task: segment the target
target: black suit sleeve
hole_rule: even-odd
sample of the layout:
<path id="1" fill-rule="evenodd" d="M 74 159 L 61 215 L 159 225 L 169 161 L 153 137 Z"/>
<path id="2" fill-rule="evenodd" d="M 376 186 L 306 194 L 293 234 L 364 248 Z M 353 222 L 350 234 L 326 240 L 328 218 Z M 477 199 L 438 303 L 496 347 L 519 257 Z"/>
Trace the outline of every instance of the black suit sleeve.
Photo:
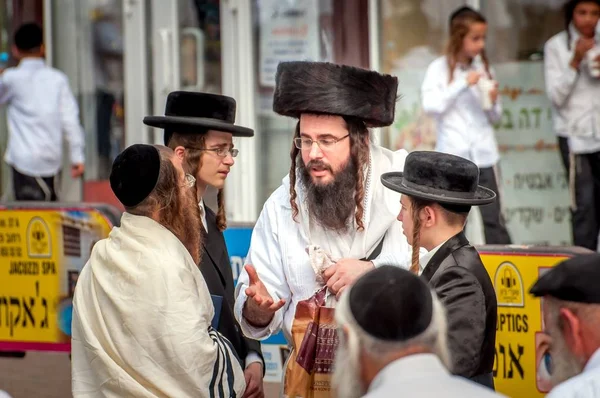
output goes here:
<path id="1" fill-rule="evenodd" d="M 246 345 L 248 352 L 253 351 L 257 353 L 260 357 L 263 362 L 263 369 L 264 367 L 264 360 L 261 347 L 261 343 L 259 341 L 251 339 L 244 337 Z"/>
<path id="2" fill-rule="evenodd" d="M 485 334 L 485 327 L 486 313 L 485 300 L 482 289 L 475 276 L 465 269 L 459 266 L 451 266 L 442 272 L 434 287 L 437 294 L 446 309 L 448 328 L 448 342 L 452 363 L 452 373 L 469 378 L 474 376 L 478 368 Z"/>

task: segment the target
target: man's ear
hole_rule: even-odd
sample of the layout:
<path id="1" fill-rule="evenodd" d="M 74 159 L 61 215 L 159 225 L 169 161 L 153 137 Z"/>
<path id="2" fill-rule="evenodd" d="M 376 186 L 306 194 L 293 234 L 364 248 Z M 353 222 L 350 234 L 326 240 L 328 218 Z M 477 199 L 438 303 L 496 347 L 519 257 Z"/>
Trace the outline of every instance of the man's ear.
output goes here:
<path id="1" fill-rule="evenodd" d="M 559 317 L 560 330 L 570 351 L 578 357 L 582 357 L 584 354 L 584 350 L 580 320 L 572 311 L 566 308 L 560 308 Z"/>
<path id="2" fill-rule="evenodd" d="M 435 212 L 433 207 L 429 206 L 426 206 L 422 209 L 421 214 L 421 225 L 425 227 L 431 227 L 435 224 L 437 219 L 437 215 Z"/>
<path id="3" fill-rule="evenodd" d="M 179 158 L 183 160 L 185 156 L 185 148 L 182 146 L 177 146 L 174 150 L 174 152 Z"/>
<path id="4" fill-rule="evenodd" d="M 21 58 L 21 53 L 16 46 L 16 45 L 13 44 L 11 47 L 11 52 L 14 58 L 18 60 L 22 59 Z"/>

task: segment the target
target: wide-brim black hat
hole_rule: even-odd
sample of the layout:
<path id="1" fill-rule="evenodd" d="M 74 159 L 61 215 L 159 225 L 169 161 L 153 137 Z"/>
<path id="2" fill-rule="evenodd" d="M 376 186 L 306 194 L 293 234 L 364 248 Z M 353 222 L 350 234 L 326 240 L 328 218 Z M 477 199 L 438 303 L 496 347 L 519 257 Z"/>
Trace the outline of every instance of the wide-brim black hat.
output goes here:
<path id="1" fill-rule="evenodd" d="M 254 137 L 254 131 L 249 128 L 235 125 L 236 103 L 235 99 L 221 95 L 197 92 L 176 91 L 170 93 L 167 98 L 165 116 L 148 116 L 143 119 L 144 124 L 155 127 L 165 129 L 165 144 L 167 144 L 173 132 L 190 134 L 212 130 L 232 133 L 233 136 L 246 137 Z"/>
<path id="2" fill-rule="evenodd" d="M 298 118 L 304 113 L 317 114 L 325 114 L 360 118 L 370 127 L 384 127 L 392 124 L 394 120 L 398 81 L 396 77 L 354 67 L 324 62 L 293 61 L 279 63 L 276 74 L 276 85 L 273 102 L 273 109 L 277 114 Z"/>
<path id="3" fill-rule="evenodd" d="M 384 173 L 381 177 L 382 184 L 388 188 L 411 197 L 434 201 L 443 204 L 474 206 L 490 204 L 496 199 L 496 195 L 492 190 L 478 185 L 479 179 L 479 169 L 473 162 L 458 156 L 432 151 L 417 151 L 409 153 L 406 159 L 403 172 L 392 172 Z"/>

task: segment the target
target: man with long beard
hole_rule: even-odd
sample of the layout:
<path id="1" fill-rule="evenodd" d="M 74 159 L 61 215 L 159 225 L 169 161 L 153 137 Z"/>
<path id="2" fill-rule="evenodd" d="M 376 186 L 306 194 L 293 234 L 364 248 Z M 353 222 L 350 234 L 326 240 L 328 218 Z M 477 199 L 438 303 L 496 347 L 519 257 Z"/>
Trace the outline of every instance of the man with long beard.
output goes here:
<path id="1" fill-rule="evenodd" d="M 551 381 L 554 387 L 547 396 L 551 398 L 567 398 L 572 397 L 585 398 L 600 397 L 600 254 L 595 253 L 575 257 L 562 262 L 539 278 L 529 292 L 535 296 L 542 297 L 542 309 L 545 331 L 550 335 Z"/>
<path id="2" fill-rule="evenodd" d="M 298 119 L 292 146 L 290 171 L 279 188 L 267 200 L 253 230 L 249 252 L 236 289 L 235 314 L 246 336 L 262 340 L 283 329 L 287 342 L 292 342 L 291 330 L 298 302 L 310 298 L 324 281 L 332 295 L 338 295 L 361 275 L 384 263 L 407 267 L 410 259 L 410 249 L 402 233 L 401 223 L 396 220 L 400 196 L 384 188 L 379 178 L 383 172 L 402 169 L 407 151 L 392 152 L 371 142 L 368 127 L 383 127 L 393 123 L 398 82 L 396 77 L 347 66 L 315 62 L 285 62 L 278 65 L 273 106 L 274 112 Z M 314 269 L 316 263 L 313 255 L 333 263 L 323 272 Z"/>
<path id="3" fill-rule="evenodd" d="M 244 376 L 239 362 L 228 341 L 211 327 L 214 310 L 210 295 L 198 266 L 201 243 L 199 210 L 194 187 L 195 178 L 184 173 L 180 159 L 169 148 L 149 145 L 132 145 L 115 159 L 110 177 L 111 188 L 125 208 L 120 227 L 115 227 L 107 239 L 97 242 L 78 280 L 73 301 L 72 342 L 72 389 L 74 397 L 118 396 L 221 397 L 241 396 L 245 387 Z"/>
<path id="4" fill-rule="evenodd" d="M 463 378 L 451 375 L 447 368 L 450 362 L 446 338 L 447 326 L 444 309 L 438 298 L 420 278 L 405 270 L 396 267 L 384 266 L 363 276 L 343 294 L 335 314 L 340 340 L 336 353 L 332 383 L 339 398 L 382 397 L 494 397 L 498 395 L 487 389 Z"/>

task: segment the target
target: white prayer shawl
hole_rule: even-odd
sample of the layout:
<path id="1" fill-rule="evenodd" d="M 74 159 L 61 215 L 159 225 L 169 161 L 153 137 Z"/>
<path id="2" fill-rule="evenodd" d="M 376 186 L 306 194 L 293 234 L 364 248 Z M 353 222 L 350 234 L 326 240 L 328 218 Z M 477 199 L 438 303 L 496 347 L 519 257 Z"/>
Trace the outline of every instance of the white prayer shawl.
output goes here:
<path id="1" fill-rule="evenodd" d="M 243 371 L 229 342 L 210 327 L 214 312 L 211 297 L 201 273 L 183 244 L 168 230 L 152 219 L 124 213 L 121 220 L 121 227 L 113 229 L 108 238 L 97 243 L 78 280 L 73 302 L 72 341 L 72 390 L 75 397 L 241 397 L 245 388 Z"/>
<path id="2" fill-rule="evenodd" d="M 385 236 L 381 253 L 373 262 L 376 267 L 385 264 L 400 266 L 406 268 L 410 267 L 411 249 L 403 233 L 401 224 L 397 219 L 400 209 L 400 194 L 384 187 L 380 180 L 381 174 L 390 171 L 402 171 L 407 153 L 404 149 L 394 152 L 371 144 L 370 149 L 370 164 L 366 180 L 365 210 L 363 219 L 365 230 L 341 234 L 325 230 L 310 221 L 304 191 L 298 180 L 296 187 L 300 214 L 296 223 L 292 218 L 292 211 L 289 201 L 289 177 L 285 177 L 283 183 L 266 202 L 254 228 L 246 263 L 254 265 L 261 280 L 275 300 L 286 299 L 286 305 L 276 313 L 271 323 L 266 328 L 256 328 L 249 324 L 241 314 L 247 297 L 244 292 L 249 283 L 247 272 L 242 269 L 236 289 L 235 315 L 245 335 L 255 339 L 265 339 L 283 329 L 287 340 L 291 342 L 291 329 L 297 303 L 312 296 L 320 285 L 312 266 L 306 248 L 311 245 L 319 246 L 334 259 L 349 258 L 361 259 L 368 256 Z"/>

